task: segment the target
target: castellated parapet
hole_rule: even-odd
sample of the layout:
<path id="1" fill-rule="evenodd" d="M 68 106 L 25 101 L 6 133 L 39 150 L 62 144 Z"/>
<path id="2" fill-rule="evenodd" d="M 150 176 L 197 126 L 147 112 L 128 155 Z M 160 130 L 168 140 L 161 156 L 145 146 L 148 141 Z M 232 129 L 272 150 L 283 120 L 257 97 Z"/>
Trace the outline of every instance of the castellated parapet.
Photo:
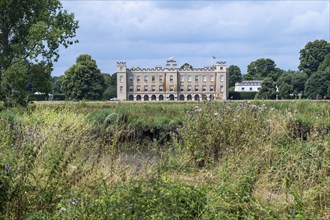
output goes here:
<path id="1" fill-rule="evenodd" d="M 133 101 L 166 101 L 175 100 L 186 101 L 217 100 L 226 100 L 228 96 L 228 74 L 226 70 L 226 62 L 222 61 L 215 62 L 215 65 L 198 68 L 193 68 L 188 64 L 183 65 L 182 68 L 178 68 L 175 59 L 168 59 L 165 66 L 166 67 L 158 66 L 151 68 L 145 68 L 135 67 L 127 68 L 126 62 L 117 62 L 117 93 L 118 99 L 124 101 L 128 100 Z"/>

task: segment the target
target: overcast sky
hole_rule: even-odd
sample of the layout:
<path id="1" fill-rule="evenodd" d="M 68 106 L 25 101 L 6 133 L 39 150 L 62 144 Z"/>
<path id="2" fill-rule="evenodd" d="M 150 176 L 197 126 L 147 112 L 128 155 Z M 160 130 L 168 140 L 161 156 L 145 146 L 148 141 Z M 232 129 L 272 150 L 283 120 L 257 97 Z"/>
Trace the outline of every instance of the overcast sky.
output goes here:
<path id="1" fill-rule="evenodd" d="M 126 61 L 128 66 L 153 67 L 157 65 L 165 66 L 166 61 L 169 57 L 174 56 L 179 66 L 187 62 L 194 67 L 202 67 L 213 63 L 212 56 L 216 57 L 216 60 L 226 61 L 228 65 L 238 65 L 242 73 L 246 73 L 247 65 L 258 58 L 269 58 L 275 61 L 278 68 L 296 70 L 299 63 L 299 52 L 308 42 L 318 39 L 324 39 L 330 42 L 330 1 L 305 1 L 182 1 L 106 1 L 91 1 L 62 0 L 63 8 L 74 13 L 79 22 L 80 27 L 77 32 L 78 43 L 66 49 L 61 49 L 59 62 L 55 64 L 53 75 L 63 75 L 68 68 L 75 63 L 75 58 L 81 54 L 89 54 L 95 59 L 100 70 L 111 74 L 116 72 L 116 61 Z"/>

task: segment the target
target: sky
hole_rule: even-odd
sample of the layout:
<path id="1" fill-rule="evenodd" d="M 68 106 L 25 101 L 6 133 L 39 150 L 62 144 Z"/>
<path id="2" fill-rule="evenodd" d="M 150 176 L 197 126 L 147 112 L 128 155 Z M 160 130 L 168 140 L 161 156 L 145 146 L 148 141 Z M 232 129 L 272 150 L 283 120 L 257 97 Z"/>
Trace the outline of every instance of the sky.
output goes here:
<path id="1" fill-rule="evenodd" d="M 68 68 L 75 63 L 77 57 L 81 54 L 89 54 L 96 61 L 101 72 L 112 74 L 116 72 L 116 62 L 125 61 L 128 67 L 154 67 L 159 64 L 164 67 L 168 58 L 174 56 L 179 66 L 185 63 L 189 63 L 194 67 L 201 67 L 213 65 L 215 61 L 227 61 L 227 66 L 236 65 L 240 67 L 242 74 L 245 74 L 250 63 L 261 58 L 269 58 L 275 61 L 277 67 L 286 70 L 297 70 L 299 63 L 299 52 L 308 42 L 320 39 L 330 41 L 330 0 L 260 1 L 256 0 L 252 1 L 186 1 L 182 0 L 172 1 L 163 0 L 159 1 L 129 1 L 61 0 L 63 6 L 68 12 L 73 12 L 80 26 L 76 33 L 79 43 L 60 49 L 60 59 L 54 66 L 53 76 L 63 75 Z"/>

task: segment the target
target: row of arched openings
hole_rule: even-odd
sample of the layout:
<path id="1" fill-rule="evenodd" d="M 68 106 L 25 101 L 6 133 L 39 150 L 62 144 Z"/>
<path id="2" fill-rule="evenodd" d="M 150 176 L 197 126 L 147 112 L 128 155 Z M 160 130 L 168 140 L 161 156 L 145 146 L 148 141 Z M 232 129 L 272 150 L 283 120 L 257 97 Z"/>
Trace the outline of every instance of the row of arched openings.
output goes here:
<path id="1" fill-rule="evenodd" d="M 192 101 L 192 100 L 196 101 L 200 101 L 201 98 L 200 95 L 197 94 L 193 96 L 189 94 L 188 93 L 186 100 L 188 101 Z M 149 101 L 149 95 L 137 95 L 136 97 L 136 101 Z M 151 95 L 151 101 L 156 101 L 157 99 L 156 95 Z M 179 100 L 183 101 L 185 100 L 185 96 L 181 94 L 179 97 Z M 163 101 L 164 100 L 164 96 L 163 95 L 159 95 L 158 99 L 159 101 Z M 175 100 L 175 98 L 173 94 L 172 94 L 167 98 L 170 100 Z M 132 101 L 134 100 L 134 96 L 133 95 L 129 95 L 128 100 Z M 215 99 L 214 98 L 213 94 L 208 97 L 211 100 Z"/>

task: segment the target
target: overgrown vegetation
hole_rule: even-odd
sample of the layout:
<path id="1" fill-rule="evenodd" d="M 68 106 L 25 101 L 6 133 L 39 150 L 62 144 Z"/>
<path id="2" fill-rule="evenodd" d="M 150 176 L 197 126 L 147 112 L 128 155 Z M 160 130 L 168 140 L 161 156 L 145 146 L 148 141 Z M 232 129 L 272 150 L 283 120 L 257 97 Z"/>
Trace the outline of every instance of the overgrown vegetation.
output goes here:
<path id="1" fill-rule="evenodd" d="M 280 219 L 330 219 L 330 160 L 330 104 L 326 102 L 296 101 L 252 101 L 254 102 L 206 103 L 122 103 L 116 104 L 94 103 L 71 103 L 43 105 L 31 105 L 26 109 L 1 109 L 0 114 L 0 155 L 0 218 L 7 219 Z"/>

